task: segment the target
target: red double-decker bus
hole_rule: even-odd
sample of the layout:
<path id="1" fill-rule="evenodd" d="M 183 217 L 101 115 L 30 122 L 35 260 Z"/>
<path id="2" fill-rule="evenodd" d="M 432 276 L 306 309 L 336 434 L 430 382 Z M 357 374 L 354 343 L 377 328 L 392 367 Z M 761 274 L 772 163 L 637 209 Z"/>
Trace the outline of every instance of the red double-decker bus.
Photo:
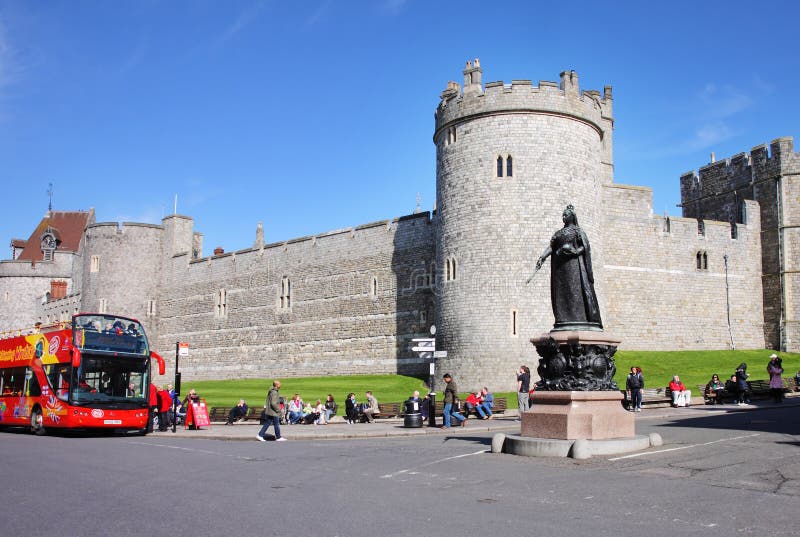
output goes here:
<path id="1" fill-rule="evenodd" d="M 146 432 L 149 408 L 148 399 L 151 380 L 151 358 L 157 361 L 159 374 L 164 375 L 164 360 L 151 350 L 143 328 L 137 320 L 114 315 L 100 314 L 77 314 L 72 317 L 72 322 L 30 334 L 0 339 L 0 427 L 27 426 L 34 434 L 44 434 L 48 428 L 71 429 L 110 429 Z"/>

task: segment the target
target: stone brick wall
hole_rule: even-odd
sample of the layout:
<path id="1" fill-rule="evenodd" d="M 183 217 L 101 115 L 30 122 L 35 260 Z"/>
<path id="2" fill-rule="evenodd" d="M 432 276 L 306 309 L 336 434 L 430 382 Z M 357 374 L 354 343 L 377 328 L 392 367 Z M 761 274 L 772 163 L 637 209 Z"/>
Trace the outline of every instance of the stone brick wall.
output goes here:
<path id="1" fill-rule="evenodd" d="M 753 148 L 749 154 L 742 153 L 708 165 L 695 172 L 690 172 L 681 176 L 681 196 L 684 217 L 720 220 L 728 222 L 742 222 L 753 214 L 742 210 L 744 200 L 759 201 L 762 249 L 760 254 L 763 273 L 763 301 L 765 342 L 768 347 L 789 350 L 800 350 L 800 341 L 796 329 L 799 313 L 800 303 L 792 292 L 797 262 L 793 245 L 800 221 L 796 182 L 800 169 L 800 156 L 793 151 L 793 138 L 787 137 L 774 140 L 769 147 L 763 145 Z"/>
<path id="2" fill-rule="evenodd" d="M 190 343 L 190 356 L 181 365 L 185 379 L 305 376 L 390 373 L 418 373 L 428 368 L 410 353 L 410 339 L 426 334 L 432 318 L 432 294 L 426 280 L 433 257 L 432 228 L 428 213 L 336 231 L 197 260 L 178 254 L 167 263 L 159 305 L 159 335 L 156 346 L 171 363 L 176 340 Z M 290 305 L 281 308 L 282 281 L 287 277 L 291 284 Z M 427 322 L 420 322 L 421 311 L 426 312 Z M 221 290 L 225 303 L 221 308 Z"/>
<path id="3" fill-rule="evenodd" d="M 101 300 L 106 302 L 105 312 L 136 318 L 143 324 L 149 337 L 157 337 L 156 321 L 147 317 L 147 308 L 149 300 L 157 300 L 162 263 L 162 238 L 164 234 L 164 226 L 135 223 L 97 223 L 88 226 L 85 232 L 82 264 L 80 268 L 83 285 L 81 292 L 81 307 L 84 312 L 101 312 Z M 99 261 L 99 270 L 92 271 L 92 259 L 95 255 Z"/>
<path id="4" fill-rule="evenodd" d="M 45 293 L 50 292 L 50 282 L 54 279 L 66 281 L 71 287 L 74 254 L 70 252 L 56 252 L 53 261 L 43 261 L 35 263 L 28 261 L 11 260 L 0 262 L 0 331 L 30 329 L 39 321 L 45 322 L 46 318 L 42 313 Z"/>
<path id="5" fill-rule="evenodd" d="M 609 299 L 605 329 L 622 339 L 621 349 L 715 349 L 730 348 L 731 332 L 736 348 L 764 348 L 764 339 L 761 303 L 751 297 L 761 295 L 760 247 L 758 203 L 747 202 L 747 210 L 754 215 L 747 224 L 737 226 L 737 239 L 732 239 L 730 223 L 705 221 L 705 235 L 699 233 L 697 219 L 654 216 L 651 211 L 653 193 L 647 188 L 616 185 L 604 188 L 605 287 Z M 707 269 L 697 269 L 697 252 L 707 254 Z M 728 256 L 727 289 L 724 254 Z M 731 331 L 728 326 L 728 303 L 731 311 Z"/>

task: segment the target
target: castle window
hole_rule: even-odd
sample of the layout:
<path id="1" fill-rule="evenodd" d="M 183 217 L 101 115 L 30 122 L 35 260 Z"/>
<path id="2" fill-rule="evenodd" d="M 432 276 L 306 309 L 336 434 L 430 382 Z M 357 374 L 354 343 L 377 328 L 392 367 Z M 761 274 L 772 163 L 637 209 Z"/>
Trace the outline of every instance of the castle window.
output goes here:
<path id="1" fill-rule="evenodd" d="M 446 268 L 445 281 L 452 281 L 456 279 L 456 261 L 454 257 L 450 257 L 446 259 Z"/>
<path id="2" fill-rule="evenodd" d="M 47 250 L 43 250 L 43 261 L 52 261 L 54 252 L 50 249 L 45 249 Z"/>
<path id="3" fill-rule="evenodd" d="M 745 225 L 747 224 L 747 215 L 746 204 L 743 200 L 739 205 L 739 222 L 740 222 Z"/>
<path id="4" fill-rule="evenodd" d="M 700 219 L 699 221 L 698 219 L 698 234 L 704 236 L 705 236 L 705 226 L 704 221 Z"/>
<path id="5" fill-rule="evenodd" d="M 92 255 L 90 259 L 90 272 L 94 273 L 99 272 L 100 266 L 100 256 L 96 255 Z"/>
<path id="6" fill-rule="evenodd" d="M 697 270 L 708 270 L 708 259 L 707 252 L 703 251 L 698 251 L 696 254 L 696 266 Z"/>
<path id="7" fill-rule="evenodd" d="M 503 177 L 503 161 L 502 157 L 498 156 L 496 161 L 497 165 L 496 175 L 499 179 Z"/>
<path id="8" fill-rule="evenodd" d="M 371 296 L 375 297 L 376 295 L 377 297 L 378 286 L 378 282 L 376 277 L 372 277 L 371 288 Z"/>
<path id="9" fill-rule="evenodd" d="M 156 314 L 156 301 L 152 299 L 148 301 L 147 312 L 146 316 L 150 317 L 154 317 Z"/>
<path id="10" fill-rule="evenodd" d="M 106 313 L 107 311 L 107 300 L 103 298 L 100 298 L 98 302 L 98 313 Z"/>
<path id="11" fill-rule="evenodd" d="M 427 312 L 425 311 L 420 311 L 419 317 L 419 321 L 421 325 L 426 325 L 427 323 Z"/>
<path id="12" fill-rule="evenodd" d="M 290 309 L 291 307 L 292 293 L 291 280 L 287 277 L 283 277 L 281 282 L 280 303 L 280 309 Z"/>
<path id="13" fill-rule="evenodd" d="M 513 336 L 517 336 L 518 334 L 518 314 L 517 310 L 511 310 L 511 320 L 510 318 L 511 324 L 511 335 Z"/>
<path id="14" fill-rule="evenodd" d="M 227 293 L 226 289 L 219 289 L 216 296 L 215 309 L 215 316 L 218 318 L 226 318 L 228 313 L 227 306 Z"/>
<path id="15" fill-rule="evenodd" d="M 664 230 L 663 228 L 664 233 L 665 233 L 669 234 L 671 230 L 671 222 L 669 217 L 666 217 L 664 223 Z"/>
<path id="16" fill-rule="evenodd" d="M 506 161 L 506 176 L 508 177 L 512 177 L 513 175 L 513 162 L 512 157 L 508 154 Z"/>
<path id="17" fill-rule="evenodd" d="M 449 145 L 456 142 L 457 136 L 455 127 L 450 127 L 448 130 L 447 141 L 447 145 Z"/>
<path id="18" fill-rule="evenodd" d="M 734 240 L 738 239 L 738 226 L 735 222 L 731 222 L 731 238 Z"/>

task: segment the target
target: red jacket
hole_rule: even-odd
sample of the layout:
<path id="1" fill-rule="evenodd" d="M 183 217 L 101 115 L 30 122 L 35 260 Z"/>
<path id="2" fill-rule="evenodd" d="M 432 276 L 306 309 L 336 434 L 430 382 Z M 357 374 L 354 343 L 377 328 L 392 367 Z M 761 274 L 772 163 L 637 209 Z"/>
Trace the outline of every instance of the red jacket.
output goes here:
<path id="1" fill-rule="evenodd" d="M 158 404 L 160 412 L 166 412 L 170 410 L 172 405 L 172 399 L 168 390 L 162 390 L 157 393 L 158 398 L 159 404 Z"/>
<path id="2" fill-rule="evenodd" d="M 149 407 L 156 407 L 159 405 L 158 396 L 158 391 L 154 384 L 151 383 L 149 386 Z"/>
<path id="3" fill-rule="evenodd" d="M 681 382 L 679 382 L 671 381 L 669 385 L 670 390 L 674 392 L 680 392 L 685 391 L 685 385 Z"/>

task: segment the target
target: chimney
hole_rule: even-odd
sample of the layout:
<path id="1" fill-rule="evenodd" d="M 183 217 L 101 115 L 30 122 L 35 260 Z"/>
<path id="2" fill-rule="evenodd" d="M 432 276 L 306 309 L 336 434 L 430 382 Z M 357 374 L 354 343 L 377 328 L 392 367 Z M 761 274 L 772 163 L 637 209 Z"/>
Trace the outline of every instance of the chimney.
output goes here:
<path id="1" fill-rule="evenodd" d="M 53 300 L 65 298 L 67 295 L 67 281 L 51 280 L 50 284 L 51 286 L 50 299 Z"/>

